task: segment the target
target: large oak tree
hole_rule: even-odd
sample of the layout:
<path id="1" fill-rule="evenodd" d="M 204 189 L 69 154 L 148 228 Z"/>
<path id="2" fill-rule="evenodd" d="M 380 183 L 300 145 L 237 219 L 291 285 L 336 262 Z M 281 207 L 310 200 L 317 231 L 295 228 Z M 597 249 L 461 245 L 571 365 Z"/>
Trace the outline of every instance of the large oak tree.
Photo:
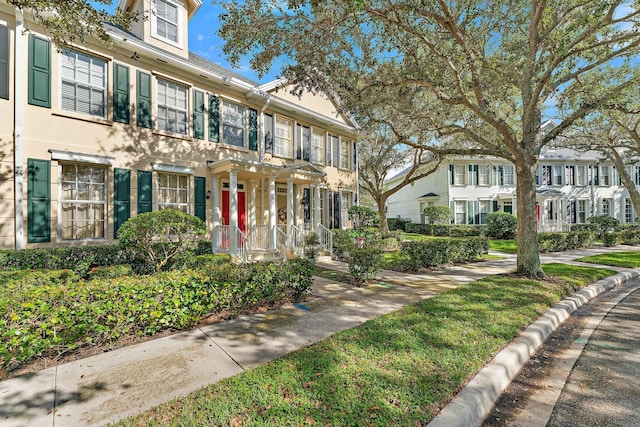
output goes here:
<path id="1" fill-rule="evenodd" d="M 389 124 L 403 118 L 395 130 L 411 142 L 411 133 L 417 128 L 440 136 L 431 145 L 441 151 L 455 154 L 490 155 L 510 160 L 515 166 L 517 178 L 518 253 L 517 273 L 531 277 L 543 276 L 538 252 L 537 233 L 535 171 L 540 150 L 578 120 L 607 105 L 620 90 L 632 84 L 637 65 L 640 41 L 639 2 L 635 0 L 493 0 L 489 1 L 405 0 L 339 0 L 328 2 L 313 0 L 234 0 L 218 2 L 225 8 L 220 34 L 226 41 L 224 49 L 233 63 L 248 55 L 253 69 L 265 73 L 275 60 L 286 63 L 282 73 L 301 89 L 334 91 L 345 103 L 345 107 L 363 113 L 371 103 L 386 104 Z M 552 115 L 559 126 L 541 135 L 540 128 L 545 115 Z"/>

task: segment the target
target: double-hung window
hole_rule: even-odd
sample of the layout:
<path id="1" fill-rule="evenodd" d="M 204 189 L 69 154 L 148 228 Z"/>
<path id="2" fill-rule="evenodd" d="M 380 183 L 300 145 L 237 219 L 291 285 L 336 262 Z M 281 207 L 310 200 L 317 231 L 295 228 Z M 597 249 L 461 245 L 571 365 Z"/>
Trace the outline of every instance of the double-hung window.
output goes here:
<path id="1" fill-rule="evenodd" d="M 157 83 L 157 126 L 158 130 L 185 135 L 187 134 L 188 124 L 188 104 L 187 87 L 174 82 L 158 78 Z"/>
<path id="2" fill-rule="evenodd" d="M 490 211 L 491 205 L 491 201 L 487 200 L 480 200 L 479 203 L 479 223 L 482 224 L 486 224 L 486 217 L 487 215 Z"/>
<path id="3" fill-rule="evenodd" d="M 172 2 L 165 0 L 156 0 L 156 12 L 153 17 L 155 24 L 155 34 L 160 37 L 175 43 L 178 43 L 178 6 Z"/>
<path id="4" fill-rule="evenodd" d="M 586 186 L 587 184 L 587 178 L 586 167 L 583 165 L 578 165 L 576 168 L 576 185 L 581 186 Z"/>
<path id="5" fill-rule="evenodd" d="M 512 186 L 515 184 L 514 171 L 514 166 L 510 165 L 506 165 L 505 167 L 504 165 L 504 185 L 507 185 Z"/>
<path id="6" fill-rule="evenodd" d="M 319 164 L 324 164 L 325 160 L 325 134 L 324 132 L 313 129 L 311 142 L 312 144 L 312 149 L 311 162 Z"/>
<path id="7" fill-rule="evenodd" d="M 242 106 L 232 103 L 224 101 L 222 105 L 223 139 L 223 143 L 244 148 L 245 146 L 245 110 Z"/>
<path id="8" fill-rule="evenodd" d="M 454 177 L 453 184 L 456 185 L 464 185 L 465 183 L 465 165 L 457 164 L 455 165 L 454 166 L 454 171 L 453 169 Z"/>
<path id="9" fill-rule="evenodd" d="M 292 121 L 281 117 L 276 117 L 275 130 L 275 141 L 274 154 L 283 157 L 292 157 L 293 137 L 293 125 Z"/>
<path id="10" fill-rule="evenodd" d="M 609 166 L 601 166 L 600 169 L 601 169 L 600 174 L 600 185 L 605 186 L 609 186 L 611 185 L 611 181 L 610 170 Z"/>
<path id="11" fill-rule="evenodd" d="M 629 223 L 633 222 L 633 207 L 630 199 L 629 198 L 625 198 L 625 223 Z"/>
<path id="12" fill-rule="evenodd" d="M 575 166 L 571 165 L 567 165 L 565 171 L 566 172 L 565 181 L 566 185 L 575 185 L 576 181 L 575 180 Z"/>
<path id="13" fill-rule="evenodd" d="M 608 215 L 610 216 L 612 212 L 612 199 L 604 198 L 601 205 L 602 206 L 601 213 L 603 215 Z"/>
<path id="14" fill-rule="evenodd" d="M 562 165 L 554 165 L 553 168 L 554 173 L 553 176 L 553 185 L 559 186 L 563 186 L 563 181 L 564 169 Z"/>
<path id="15" fill-rule="evenodd" d="M 577 219 L 578 223 L 585 223 L 586 221 L 586 213 L 587 201 L 585 200 L 578 200 L 577 209 Z"/>
<path id="16" fill-rule="evenodd" d="M 468 165 L 468 172 L 467 179 L 468 177 L 467 184 L 470 185 L 474 185 L 472 186 L 478 185 L 478 165 L 470 165 L 472 164 Z"/>
<path id="17" fill-rule="evenodd" d="M 342 169 L 349 169 L 350 164 L 349 159 L 350 161 L 349 152 L 349 148 L 351 144 L 350 142 L 343 139 L 341 139 L 340 142 L 340 163 L 339 167 Z"/>
<path id="18" fill-rule="evenodd" d="M 490 181 L 489 167 L 486 165 L 479 165 L 478 170 L 478 185 L 482 186 L 486 186 L 490 185 Z"/>
<path id="19" fill-rule="evenodd" d="M 465 200 L 459 201 L 461 200 L 457 200 L 454 202 L 455 220 L 455 224 L 465 224 L 467 223 L 467 219 L 466 210 L 467 203 Z"/>
<path id="20" fill-rule="evenodd" d="M 97 239 L 105 237 L 107 205 L 106 176 L 107 168 L 100 166 L 62 163 L 62 169 L 61 188 L 61 239 L 66 240 Z"/>
<path id="21" fill-rule="evenodd" d="M 185 175 L 169 173 L 158 173 L 157 177 L 158 193 L 158 209 L 173 208 L 188 213 L 189 211 L 189 204 L 188 200 L 189 186 L 188 188 L 189 177 Z"/>
<path id="22" fill-rule="evenodd" d="M 106 117 L 107 105 L 107 94 L 106 90 L 107 78 L 107 68 L 105 60 L 74 50 L 65 49 L 60 53 L 61 69 L 61 110 L 70 111 L 100 117 Z"/>

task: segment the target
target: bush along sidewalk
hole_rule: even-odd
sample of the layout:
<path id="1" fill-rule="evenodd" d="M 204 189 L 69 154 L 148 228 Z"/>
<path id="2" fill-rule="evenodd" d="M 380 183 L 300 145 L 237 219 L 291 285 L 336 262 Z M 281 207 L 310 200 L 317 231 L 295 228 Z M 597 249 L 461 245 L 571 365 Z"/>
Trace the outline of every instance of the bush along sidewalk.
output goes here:
<path id="1" fill-rule="evenodd" d="M 408 264 L 411 269 L 416 271 L 422 268 L 436 267 L 450 263 L 464 263 L 478 259 L 489 250 L 489 242 L 487 238 L 483 236 L 478 237 L 458 238 L 437 238 L 421 241 L 407 241 L 402 244 L 402 252 L 406 254 L 408 258 Z"/>
<path id="2" fill-rule="evenodd" d="M 307 259 L 297 259 L 292 261 L 236 266 L 229 264 L 214 264 L 195 270 L 168 271 L 145 276 L 118 276 L 118 270 L 127 275 L 131 268 L 122 269 L 96 270 L 93 280 L 84 281 L 71 270 L 0 272 L 0 355 L 3 370 L 8 371 L 19 367 L 39 357 L 56 358 L 82 347 L 97 345 L 116 345 L 131 336 L 150 336 L 165 330 L 182 330 L 193 326 L 207 316 L 224 311 L 233 314 L 286 300 L 297 301 L 312 285 L 312 265 Z"/>

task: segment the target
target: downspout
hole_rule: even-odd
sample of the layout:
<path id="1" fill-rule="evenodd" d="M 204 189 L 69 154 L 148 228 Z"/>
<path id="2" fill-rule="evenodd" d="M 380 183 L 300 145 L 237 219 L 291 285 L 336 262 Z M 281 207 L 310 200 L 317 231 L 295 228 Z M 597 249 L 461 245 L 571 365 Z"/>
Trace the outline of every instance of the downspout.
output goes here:
<path id="1" fill-rule="evenodd" d="M 16 21 L 14 37 L 14 130 L 14 205 L 15 249 L 25 249 L 24 232 L 23 191 L 24 176 L 23 153 L 24 88 L 24 48 L 23 43 L 24 17 L 21 11 L 15 7 L 15 17 Z"/>

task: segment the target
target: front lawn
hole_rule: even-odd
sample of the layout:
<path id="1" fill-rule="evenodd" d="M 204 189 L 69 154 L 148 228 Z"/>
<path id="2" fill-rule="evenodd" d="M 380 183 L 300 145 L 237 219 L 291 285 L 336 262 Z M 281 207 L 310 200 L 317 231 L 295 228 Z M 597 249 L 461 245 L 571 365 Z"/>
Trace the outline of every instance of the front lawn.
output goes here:
<path id="1" fill-rule="evenodd" d="M 576 259 L 576 261 L 605 265 L 630 268 L 636 268 L 640 267 L 640 251 L 625 251 L 623 252 L 613 252 L 597 255 L 584 257 Z"/>
<path id="2" fill-rule="evenodd" d="M 218 383 L 119 423 L 123 426 L 158 425 L 233 425 L 240 426 L 341 425 L 406 426 L 425 425 L 442 406 L 494 355 L 550 306 L 569 293 L 593 281 L 614 274 L 612 270 L 556 264 L 543 265 L 544 271 L 557 279 L 550 281 L 526 280 L 507 275 L 488 277 L 372 320 L 269 363 Z"/>
<path id="3" fill-rule="evenodd" d="M 517 249 L 516 245 L 515 240 L 511 239 L 512 240 L 495 240 L 491 239 L 489 242 L 489 247 L 491 251 L 506 253 L 511 254 L 517 254 Z"/>

